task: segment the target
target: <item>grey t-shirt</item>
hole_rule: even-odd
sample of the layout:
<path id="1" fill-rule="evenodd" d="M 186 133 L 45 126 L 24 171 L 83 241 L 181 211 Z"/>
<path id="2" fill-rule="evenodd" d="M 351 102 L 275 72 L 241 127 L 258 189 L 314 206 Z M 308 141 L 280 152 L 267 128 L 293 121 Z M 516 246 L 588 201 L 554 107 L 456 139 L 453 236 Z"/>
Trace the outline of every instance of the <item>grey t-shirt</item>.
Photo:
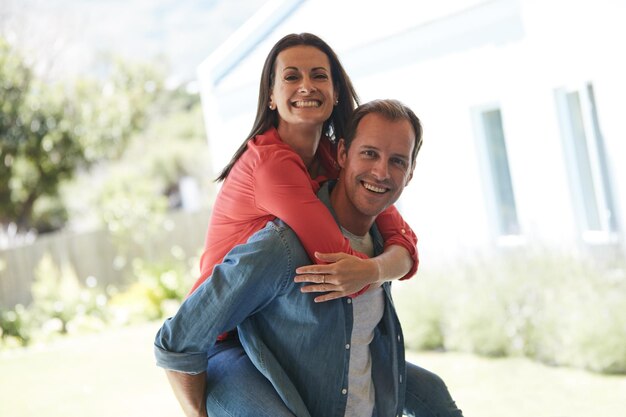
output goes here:
<path id="1" fill-rule="evenodd" d="M 375 402 L 375 392 L 371 372 L 371 355 L 369 346 L 374 336 L 374 329 L 382 318 L 384 309 L 384 300 L 382 287 L 378 286 L 357 297 L 352 299 L 353 313 L 353 325 L 350 343 L 350 358 L 348 376 L 348 393 L 345 417 L 355 417 L 372 416 Z M 370 234 L 363 236 L 356 236 L 342 228 L 343 233 L 350 240 L 352 248 L 373 257 L 374 251 L 373 241 Z"/>

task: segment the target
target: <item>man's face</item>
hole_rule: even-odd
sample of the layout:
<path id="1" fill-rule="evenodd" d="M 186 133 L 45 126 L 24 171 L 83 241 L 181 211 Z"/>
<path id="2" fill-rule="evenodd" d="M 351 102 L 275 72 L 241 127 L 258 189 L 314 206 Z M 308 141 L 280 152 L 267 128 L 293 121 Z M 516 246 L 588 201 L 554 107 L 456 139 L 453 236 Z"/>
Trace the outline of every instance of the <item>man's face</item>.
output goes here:
<path id="1" fill-rule="evenodd" d="M 399 198 L 404 188 L 412 177 L 413 167 L 411 163 L 411 157 L 415 141 L 415 134 L 409 121 L 404 119 L 392 121 L 376 113 L 370 113 L 362 118 L 357 128 L 356 135 L 347 151 L 343 140 L 340 141 L 338 151 L 338 161 L 342 169 L 340 176 L 340 181 L 345 192 L 344 208 L 353 211 L 352 216 L 375 217 Z"/>

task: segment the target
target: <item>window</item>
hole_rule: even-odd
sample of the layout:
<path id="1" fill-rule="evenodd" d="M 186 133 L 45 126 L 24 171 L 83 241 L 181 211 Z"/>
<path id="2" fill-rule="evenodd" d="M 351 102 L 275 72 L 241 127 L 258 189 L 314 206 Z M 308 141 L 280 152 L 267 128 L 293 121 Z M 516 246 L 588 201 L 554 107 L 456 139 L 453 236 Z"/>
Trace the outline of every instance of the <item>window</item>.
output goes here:
<path id="1" fill-rule="evenodd" d="M 475 113 L 475 120 L 477 125 L 479 138 L 483 152 L 482 162 L 485 168 L 486 187 L 488 191 L 488 196 L 490 201 L 492 222 L 498 236 L 502 237 L 520 234 L 520 230 L 514 193 L 512 183 L 501 113 L 499 108 L 481 109 Z"/>
<path id="2" fill-rule="evenodd" d="M 557 106 L 563 140 L 569 179 L 578 220 L 583 236 L 587 240 L 605 240 L 617 231 L 617 227 L 606 154 L 597 114 L 594 93 L 592 84 L 588 83 L 580 88 L 569 89 L 561 88 L 556 91 Z"/>

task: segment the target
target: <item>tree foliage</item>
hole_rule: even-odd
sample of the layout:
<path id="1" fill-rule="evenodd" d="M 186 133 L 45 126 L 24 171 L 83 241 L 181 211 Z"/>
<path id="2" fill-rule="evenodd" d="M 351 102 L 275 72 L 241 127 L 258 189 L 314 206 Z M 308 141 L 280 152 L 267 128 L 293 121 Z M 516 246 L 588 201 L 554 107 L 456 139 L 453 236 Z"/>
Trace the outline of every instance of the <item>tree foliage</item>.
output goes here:
<path id="1" fill-rule="evenodd" d="M 117 158 L 122 154 L 131 136 L 143 128 L 149 107 L 162 89 L 163 78 L 154 67 L 146 64 L 133 64 L 117 59 L 108 60 L 102 79 L 84 78 L 62 83 L 44 82 L 13 46 L 0 38 L 0 224 L 15 223 L 19 230 L 36 229 L 41 232 L 61 227 L 67 218 L 59 193 L 60 185 L 74 176 L 77 172 L 103 159 Z"/>

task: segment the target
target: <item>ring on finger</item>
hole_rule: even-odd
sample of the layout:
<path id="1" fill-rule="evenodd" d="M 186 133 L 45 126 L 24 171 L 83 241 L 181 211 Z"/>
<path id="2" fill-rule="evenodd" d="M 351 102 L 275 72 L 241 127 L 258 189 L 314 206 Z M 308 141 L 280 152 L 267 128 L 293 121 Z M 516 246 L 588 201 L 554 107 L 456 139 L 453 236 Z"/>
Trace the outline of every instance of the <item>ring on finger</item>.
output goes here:
<path id="1" fill-rule="evenodd" d="M 322 275 L 322 283 L 325 284 L 325 275 Z"/>

